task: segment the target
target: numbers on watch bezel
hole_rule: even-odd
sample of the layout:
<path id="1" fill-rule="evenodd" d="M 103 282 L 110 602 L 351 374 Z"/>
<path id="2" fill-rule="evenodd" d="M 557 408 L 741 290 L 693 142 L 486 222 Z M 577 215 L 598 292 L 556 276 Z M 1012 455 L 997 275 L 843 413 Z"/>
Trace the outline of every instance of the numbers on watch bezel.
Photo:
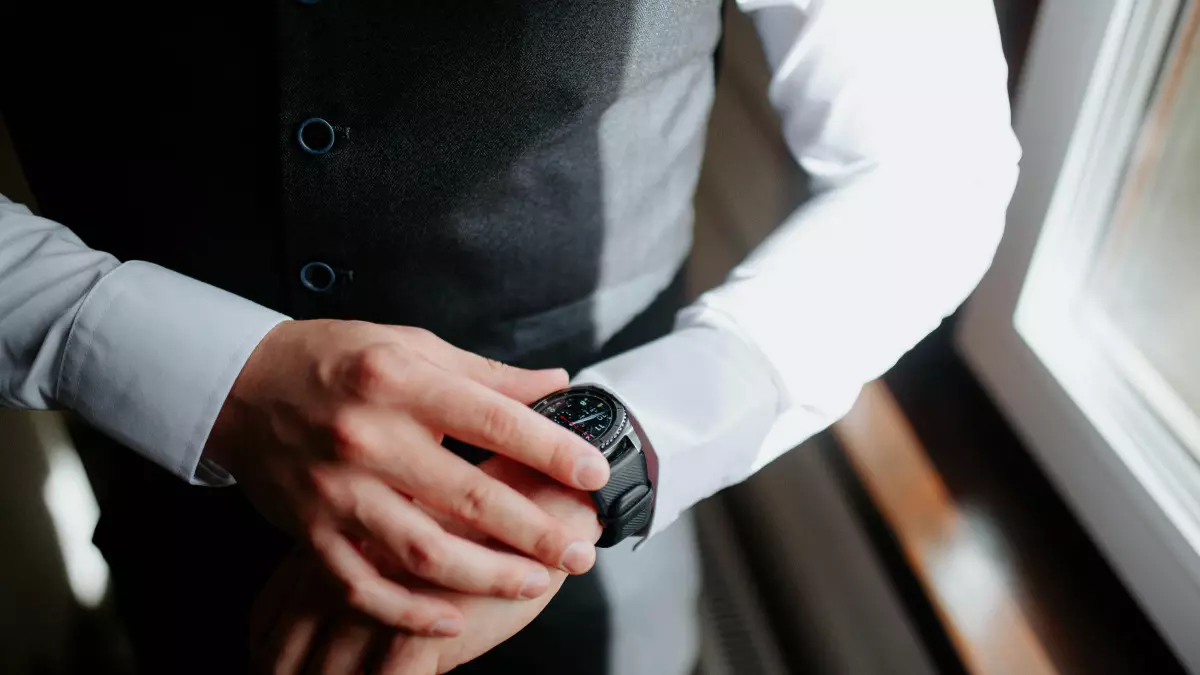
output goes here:
<path id="1" fill-rule="evenodd" d="M 555 392 L 541 399 L 532 406 L 535 411 L 580 436 L 607 455 L 615 448 L 619 439 L 623 437 L 628 426 L 628 418 L 624 405 L 602 389 L 586 385 L 573 387 Z M 598 421 L 606 422 L 602 429 Z"/>

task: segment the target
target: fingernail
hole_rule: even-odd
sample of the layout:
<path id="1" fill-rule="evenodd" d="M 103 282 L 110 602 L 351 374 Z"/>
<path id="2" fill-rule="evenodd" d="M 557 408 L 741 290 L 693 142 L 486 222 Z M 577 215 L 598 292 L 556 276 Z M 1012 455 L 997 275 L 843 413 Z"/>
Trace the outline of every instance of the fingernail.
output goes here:
<path id="1" fill-rule="evenodd" d="M 562 568 L 569 573 L 578 574 L 585 572 L 592 567 L 594 552 L 594 547 L 586 542 L 578 541 L 570 544 L 565 551 L 562 560 Z"/>
<path id="2" fill-rule="evenodd" d="M 538 597 L 545 593 L 549 586 L 550 582 L 550 578 L 548 573 L 544 568 L 537 571 L 529 572 L 525 577 L 523 585 L 520 590 L 520 594 L 522 598 L 530 599 Z"/>
<path id="3" fill-rule="evenodd" d="M 436 621 L 431 627 L 431 632 L 436 635 L 445 636 L 449 637 L 458 635 L 461 630 L 461 622 L 456 619 L 444 618 Z"/>
<path id="4" fill-rule="evenodd" d="M 589 456 L 581 457 L 575 461 L 575 468 L 574 477 L 577 484 L 584 489 L 601 489 L 608 481 L 608 464 L 602 457 L 593 453 Z"/>

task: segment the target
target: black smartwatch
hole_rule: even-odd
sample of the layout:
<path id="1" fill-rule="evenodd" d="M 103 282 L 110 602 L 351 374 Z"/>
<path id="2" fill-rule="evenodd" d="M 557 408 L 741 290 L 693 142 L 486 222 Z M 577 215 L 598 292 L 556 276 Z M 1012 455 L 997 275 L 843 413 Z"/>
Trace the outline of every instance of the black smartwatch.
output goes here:
<path id="1" fill-rule="evenodd" d="M 596 546 L 611 547 L 643 529 L 649 521 L 652 512 L 654 493 L 643 442 L 627 409 L 616 397 L 603 388 L 592 385 L 579 385 L 553 393 L 533 404 L 534 410 L 585 439 L 603 453 L 610 465 L 610 480 L 603 489 L 593 492 L 592 496 L 604 529 Z"/>

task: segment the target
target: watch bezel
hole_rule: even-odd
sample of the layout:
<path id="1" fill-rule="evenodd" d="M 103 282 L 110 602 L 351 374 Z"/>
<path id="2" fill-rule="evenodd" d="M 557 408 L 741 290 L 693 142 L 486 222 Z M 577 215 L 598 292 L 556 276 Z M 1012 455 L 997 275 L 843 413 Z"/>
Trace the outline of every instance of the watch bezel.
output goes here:
<path id="1" fill-rule="evenodd" d="M 534 411 L 545 416 L 543 411 L 546 404 L 560 397 L 582 393 L 603 398 L 613 409 L 613 423 L 609 430 L 594 440 L 588 442 L 599 450 L 608 458 L 619 446 L 619 442 L 627 433 L 630 427 L 628 416 L 625 406 L 611 394 L 602 388 L 589 385 L 579 385 L 556 391 L 540 399 L 531 406 Z"/>

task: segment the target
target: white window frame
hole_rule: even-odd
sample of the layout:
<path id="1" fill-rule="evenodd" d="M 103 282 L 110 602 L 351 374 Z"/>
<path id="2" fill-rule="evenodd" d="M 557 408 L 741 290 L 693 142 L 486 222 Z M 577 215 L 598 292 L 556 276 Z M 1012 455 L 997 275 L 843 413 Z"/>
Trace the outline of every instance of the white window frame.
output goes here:
<path id="1" fill-rule="evenodd" d="M 1021 176 L 1009 210 L 1006 233 L 993 266 L 965 310 L 956 333 L 956 346 L 1024 439 L 1032 453 L 1188 670 L 1200 674 L 1200 466 L 1176 424 L 1170 427 L 1147 404 L 1147 391 L 1157 384 L 1127 377 L 1134 357 L 1122 360 L 1119 337 L 1098 340 L 1096 334 L 1115 335 L 1080 295 L 1150 103 L 1155 99 L 1163 55 L 1176 37 L 1176 26 L 1198 0 L 1042 0 L 1013 120 L 1024 151 Z"/>

